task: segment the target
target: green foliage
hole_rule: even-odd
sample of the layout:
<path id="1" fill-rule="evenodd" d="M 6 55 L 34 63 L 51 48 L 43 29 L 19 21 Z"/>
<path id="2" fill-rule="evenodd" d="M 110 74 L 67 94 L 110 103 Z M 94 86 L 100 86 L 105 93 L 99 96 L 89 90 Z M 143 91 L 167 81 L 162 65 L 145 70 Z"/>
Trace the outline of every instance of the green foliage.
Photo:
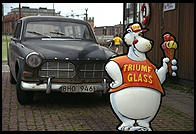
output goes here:
<path id="1" fill-rule="evenodd" d="M 6 40 L 6 36 L 4 35 L 2 35 L 2 61 L 7 61 L 7 50 L 8 48 L 6 47 L 10 47 L 6 44 L 9 44 L 11 39 L 11 36 L 7 36 L 7 43 Z"/>

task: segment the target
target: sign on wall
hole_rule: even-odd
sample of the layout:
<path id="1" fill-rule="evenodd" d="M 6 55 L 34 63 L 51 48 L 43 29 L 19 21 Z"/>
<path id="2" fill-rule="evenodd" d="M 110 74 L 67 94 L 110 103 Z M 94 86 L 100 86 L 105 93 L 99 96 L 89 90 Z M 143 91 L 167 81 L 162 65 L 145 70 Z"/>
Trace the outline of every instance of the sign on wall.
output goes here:
<path id="1" fill-rule="evenodd" d="M 164 3 L 163 7 L 163 11 L 165 11 L 174 10 L 175 8 L 175 3 Z"/>

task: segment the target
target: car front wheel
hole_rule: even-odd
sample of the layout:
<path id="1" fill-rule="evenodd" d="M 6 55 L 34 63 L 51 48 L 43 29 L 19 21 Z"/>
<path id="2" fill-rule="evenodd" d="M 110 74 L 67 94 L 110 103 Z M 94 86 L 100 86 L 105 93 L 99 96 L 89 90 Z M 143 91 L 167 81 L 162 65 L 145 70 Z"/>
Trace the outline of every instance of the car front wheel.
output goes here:
<path id="1" fill-rule="evenodd" d="M 17 79 L 16 91 L 17 89 L 17 96 L 18 102 L 22 105 L 29 104 L 33 102 L 33 93 L 31 92 L 21 90 L 21 74 L 19 70 L 18 74 Z"/>
<path id="2" fill-rule="evenodd" d="M 10 83 L 12 84 L 16 84 L 16 82 L 10 70 Z"/>

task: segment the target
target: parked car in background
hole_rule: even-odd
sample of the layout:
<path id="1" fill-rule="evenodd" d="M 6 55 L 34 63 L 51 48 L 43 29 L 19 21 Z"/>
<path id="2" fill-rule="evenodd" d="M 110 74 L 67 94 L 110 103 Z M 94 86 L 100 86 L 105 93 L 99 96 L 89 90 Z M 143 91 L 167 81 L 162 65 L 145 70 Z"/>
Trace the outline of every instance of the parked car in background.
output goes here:
<path id="1" fill-rule="evenodd" d="M 33 100 L 34 92 L 46 92 L 47 95 L 52 92 L 71 93 L 95 93 L 97 92 L 106 93 L 109 86 L 110 81 L 104 69 L 105 64 L 109 58 L 116 55 L 116 53 L 98 44 L 90 25 L 85 21 L 61 17 L 47 16 L 33 16 L 29 17 L 25 17 L 18 20 L 16 29 L 13 37 L 9 45 L 8 56 L 8 64 L 10 68 L 10 81 L 12 84 L 16 83 L 17 97 L 19 104 L 30 104 Z"/>

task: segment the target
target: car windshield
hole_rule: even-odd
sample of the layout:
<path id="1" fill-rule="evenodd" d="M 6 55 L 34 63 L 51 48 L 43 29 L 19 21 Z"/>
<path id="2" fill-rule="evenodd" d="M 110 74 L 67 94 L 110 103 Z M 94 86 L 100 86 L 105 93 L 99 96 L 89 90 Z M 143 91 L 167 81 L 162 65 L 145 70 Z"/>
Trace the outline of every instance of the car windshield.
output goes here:
<path id="1" fill-rule="evenodd" d="M 27 24 L 24 36 L 26 38 L 57 38 L 74 39 L 89 40 L 93 40 L 93 36 L 91 32 L 90 33 L 88 26 L 84 24 L 74 23 L 68 22 L 62 21 L 64 22 L 50 21 L 37 21 L 35 22 L 30 22 Z"/>

